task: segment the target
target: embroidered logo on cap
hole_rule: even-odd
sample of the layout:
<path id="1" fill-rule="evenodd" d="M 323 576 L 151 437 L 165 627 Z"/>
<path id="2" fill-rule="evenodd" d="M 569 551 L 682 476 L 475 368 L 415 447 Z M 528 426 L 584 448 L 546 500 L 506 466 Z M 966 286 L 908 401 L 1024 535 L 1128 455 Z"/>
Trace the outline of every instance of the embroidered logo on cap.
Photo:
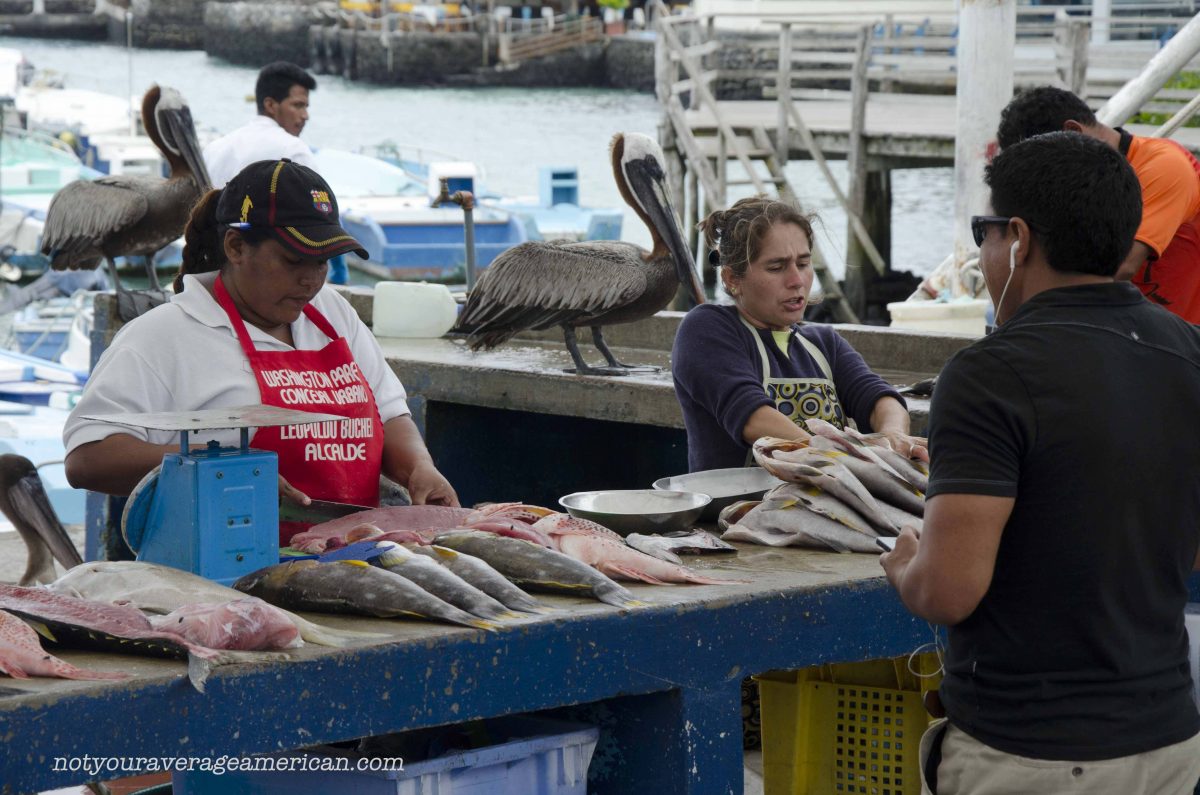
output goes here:
<path id="1" fill-rule="evenodd" d="M 329 195 L 326 191 L 318 190 L 310 190 L 314 206 L 318 211 L 324 214 L 329 214 L 333 210 Z"/>
<path id="2" fill-rule="evenodd" d="M 241 208 L 240 215 L 240 221 L 243 223 L 247 223 L 250 210 L 253 208 L 253 203 L 248 194 L 244 198 Z"/>

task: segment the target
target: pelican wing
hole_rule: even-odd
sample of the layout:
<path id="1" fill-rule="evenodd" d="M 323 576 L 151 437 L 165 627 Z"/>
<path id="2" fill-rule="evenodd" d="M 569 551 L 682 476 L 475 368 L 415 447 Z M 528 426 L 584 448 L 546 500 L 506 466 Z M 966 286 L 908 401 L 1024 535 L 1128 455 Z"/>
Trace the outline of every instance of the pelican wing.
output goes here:
<path id="1" fill-rule="evenodd" d="M 628 304 L 646 291 L 646 273 L 642 250 L 628 243 L 602 241 L 582 243 L 529 242 L 514 247 L 498 256 L 482 275 L 472 291 L 455 329 L 470 333 L 469 341 L 473 348 L 494 347 L 522 330 L 546 328 L 599 315 Z"/>
<path id="2" fill-rule="evenodd" d="M 95 267 L 101 254 L 100 248 L 109 236 L 126 229 L 144 217 L 148 210 L 145 188 L 162 183 L 162 178 L 122 176 L 114 176 L 91 181 L 75 181 L 65 186 L 55 194 L 48 209 L 42 240 L 42 253 L 53 256 L 55 267 L 74 266 Z"/>

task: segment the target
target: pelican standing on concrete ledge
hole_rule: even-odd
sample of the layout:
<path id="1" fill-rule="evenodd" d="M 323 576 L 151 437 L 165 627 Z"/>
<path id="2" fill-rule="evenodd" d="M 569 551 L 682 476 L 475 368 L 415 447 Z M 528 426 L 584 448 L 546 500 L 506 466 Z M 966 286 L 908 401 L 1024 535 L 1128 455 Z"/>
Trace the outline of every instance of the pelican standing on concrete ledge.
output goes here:
<path id="1" fill-rule="evenodd" d="M 651 138 L 638 134 L 616 134 L 611 145 L 612 165 L 619 192 L 649 228 L 654 248 L 648 252 L 633 244 L 615 241 L 563 242 L 525 242 L 499 255 L 483 273 L 468 299 L 454 330 L 469 333 L 468 341 L 473 349 L 496 347 L 520 331 L 562 325 L 566 344 L 579 374 L 622 375 L 638 368 L 618 362 L 603 339 L 602 327 L 644 319 L 667 307 L 682 283 L 695 303 L 704 303 L 704 294 L 696 273 L 694 261 L 681 233 L 666 185 L 662 151 Z M 587 366 L 578 349 L 575 328 L 590 326 L 594 345 L 607 359 L 608 367 Z"/>
<path id="2" fill-rule="evenodd" d="M 42 252 L 50 257 L 53 268 L 96 268 L 101 259 L 105 260 L 117 291 L 119 316 L 126 322 L 168 298 L 160 286 L 153 263 L 155 253 L 181 236 L 193 206 L 211 186 L 198 143 L 190 111 L 179 91 L 155 85 L 143 97 L 142 118 L 146 133 L 170 166 L 170 177 L 122 175 L 110 176 L 93 181 L 75 181 L 61 188 L 49 206 L 42 239 Z M 133 293 L 121 288 L 114 261 L 117 256 L 144 256 L 151 289 Z"/>
<path id="3" fill-rule="evenodd" d="M 13 524 L 25 543 L 28 553 L 26 569 L 19 582 L 23 586 L 49 583 L 58 578 L 53 563 L 56 559 L 66 570 L 82 563 L 82 559 L 57 517 L 47 497 L 41 480 L 36 469 L 28 459 L 14 454 L 0 455 L 0 511 Z"/>

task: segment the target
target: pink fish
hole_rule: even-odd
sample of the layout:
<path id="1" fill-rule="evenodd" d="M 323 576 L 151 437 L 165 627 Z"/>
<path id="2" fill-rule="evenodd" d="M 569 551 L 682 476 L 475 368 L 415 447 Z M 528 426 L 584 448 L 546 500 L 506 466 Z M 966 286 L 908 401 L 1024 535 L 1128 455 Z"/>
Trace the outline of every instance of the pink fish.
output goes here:
<path id="1" fill-rule="evenodd" d="M 714 584 L 731 584 L 732 581 L 707 578 L 686 567 L 661 560 L 629 547 L 619 535 L 591 521 L 563 514 L 553 514 L 538 521 L 532 529 L 545 531 L 557 550 L 588 565 L 613 578 L 657 584 L 676 583 Z"/>
<path id="2" fill-rule="evenodd" d="M 127 678 L 128 674 L 117 672 L 97 672 L 80 669 L 44 651 L 35 631 L 22 620 L 4 611 L 0 611 L 0 671 L 12 677 L 24 679 L 33 676 L 55 677 L 80 680 L 106 680 Z"/>
<path id="3" fill-rule="evenodd" d="M 496 503 L 482 507 L 469 516 L 465 522 L 466 527 L 487 519 L 511 519 L 529 524 L 533 524 L 542 518 L 556 512 L 544 507 L 513 502 L 508 503 Z"/>
<path id="4" fill-rule="evenodd" d="M 546 534 L 533 525 L 518 520 L 488 517 L 482 521 L 463 525 L 467 528 L 532 542 L 544 547 L 553 548 L 553 544 Z M 426 543 L 432 541 L 431 537 Z"/>
<path id="5" fill-rule="evenodd" d="M 459 526 L 474 511 L 467 509 L 424 505 L 387 507 L 363 511 L 316 525 L 292 537 L 290 543 L 293 548 L 314 554 L 330 551 L 345 545 L 347 534 L 364 524 L 370 524 L 381 530 L 384 536 L 395 531 L 410 531 L 431 537 L 437 533 Z M 400 540 L 389 536 L 386 540 Z"/>
<path id="6" fill-rule="evenodd" d="M 212 666 L 236 662 L 255 662 L 285 659 L 276 652 L 246 652 L 218 650 L 194 643 L 176 633 L 153 629 L 143 612 L 131 606 L 102 603 L 58 594 L 45 589 L 0 584 L 0 608 L 16 615 L 47 624 L 61 643 L 75 642 L 124 653 L 144 653 L 188 658 L 189 679 L 201 692 Z"/>
<path id="7" fill-rule="evenodd" d="M 303 646 L 298 630 L 286 613 L 260 599 L 248 597 L 223 603 L 202 603 L 185 605 L 164 616 L 152 616 L 149 621 L 154 628 L 179 633 L 192 642 L 214 649 L 247 650 L 278 650 Z"/>

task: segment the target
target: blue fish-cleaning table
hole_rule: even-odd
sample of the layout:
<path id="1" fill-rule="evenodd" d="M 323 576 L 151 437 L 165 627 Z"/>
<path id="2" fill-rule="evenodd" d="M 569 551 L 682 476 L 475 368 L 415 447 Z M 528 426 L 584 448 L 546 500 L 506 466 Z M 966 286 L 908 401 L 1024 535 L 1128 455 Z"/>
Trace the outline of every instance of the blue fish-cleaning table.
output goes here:
<path id="1" fill-rule="evenodd" d="M 202 694 L 189 685 L 182 662 L 94 652 L 62 651 L 61 657 L 81 667 L 132 672 L 128 681 L 5 680 L 0 696 L 0 793 L 6 795 L 80 783 L 82 775 L 54 768 L 61 757 L 193 757 L 242 756 L 487 717 L 587 704 L 602 732 L 589 790 L 599 793 L 742 793 L 743 768 L 740 683 L 747 676 L 769 670 L 901 655 L 932 639 L 928 626 L 909 616 L 883 578 L 876 557 L 739 545 L 739 555 L 703 557 L 693 565 L 711 575 L 748 582 L 723 586 L 633 586 L 643 606 L 621 609 L 574 597 L 542 597 L 556 612 L 506 622 L 494 633 L 423 622 L 308 615 L 330 626 L 389 634 L 343 650 L 307 645 L 286 662 L 226 666 L 214 669 Z"/>

